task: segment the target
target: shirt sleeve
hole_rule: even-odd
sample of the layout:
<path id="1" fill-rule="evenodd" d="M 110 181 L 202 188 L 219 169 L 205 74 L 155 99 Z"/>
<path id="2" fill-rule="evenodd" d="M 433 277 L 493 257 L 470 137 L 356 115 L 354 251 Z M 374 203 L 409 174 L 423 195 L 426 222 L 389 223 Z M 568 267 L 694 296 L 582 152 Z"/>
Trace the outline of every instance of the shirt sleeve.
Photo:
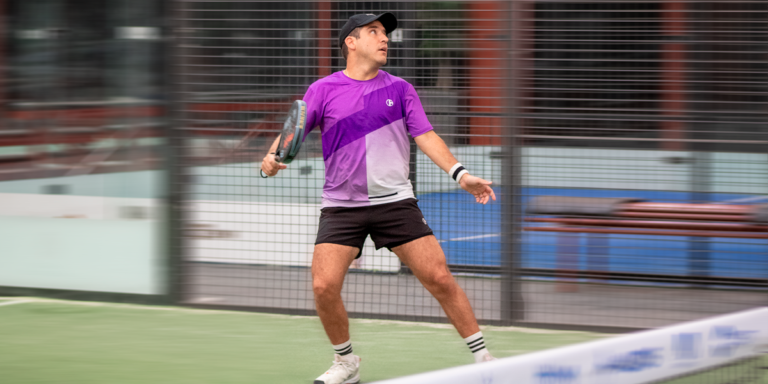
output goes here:
<path id="1" fill-rule="evenodd" d="M 405 118 L 406 128 L 413 138 L 433 130 L 433 128 L 428 119 L 424 110 L 421 102 L 414 88 L 411 84 L 407 84 L 405 95 Z"/>
<path id="2" fill-rule="evenodd" d="M 323 110 L 323 99 L 319 94 L 315 86 L 314 85 L 309 87 L 302 100 L 307 104 L 307 111 L 304 134 L 302 140 L 303 143 L 309 133 L 322 122 Z"/>

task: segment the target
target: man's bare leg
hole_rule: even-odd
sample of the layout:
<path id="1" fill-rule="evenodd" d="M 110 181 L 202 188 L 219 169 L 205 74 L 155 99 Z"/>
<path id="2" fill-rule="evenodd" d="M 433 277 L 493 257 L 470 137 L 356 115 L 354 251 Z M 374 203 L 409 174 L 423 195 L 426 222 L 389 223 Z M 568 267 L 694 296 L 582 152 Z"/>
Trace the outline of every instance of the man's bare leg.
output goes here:
<path id="1" fill-rule="evenodd" d="M 392 249 L 401 260 L 405 264 L 412 270 L 414 274 L 429 292 L 437 299 L 451 322 L 464 339 L 480 331 L 478 325 L 467 296 L 455 280 L 447 267 L 445 255 L 435 237 L 429 235 L 399 246 Z"/>
<path id="2" fill-rule="evenodd" d="M 315 245 L 312 266 L 313 288 L 317 311 L 326 332 L 332 344 L 336 345 L 350 341 L 348 316 L 341 298 L 341 292 L 345 276 L 351 263 L 359 252 L 359 248 L 327 243 Z"/>
<path id="3" fill-rule="evenodd" d="M 415 240 L 392 249 L 405 264 L 410 267 L 414 274 L 425 287 L 439 302 L 450 321 L 467 344 L 475 359 L 476 363 L 495 360 L 488 351 L 478 325 L 467 296 L 455 280 L 447 267 L 445 256 L 435 237 L 431 235 Z"/>
<path id="4" fill-rule="evenodd" d="M 350 339 L 348 315 L 342 302 L 341 293 L 344 279 L 351 263 L 359 252 L 359 248 L 326 243 L 315 245 L 312 265 L 313 287 L 317 312 L 335 351 L 333 365 L 315 380 L 315 384 L 359 383 L 361 358 L 353 354 L 352 344 Z"/>

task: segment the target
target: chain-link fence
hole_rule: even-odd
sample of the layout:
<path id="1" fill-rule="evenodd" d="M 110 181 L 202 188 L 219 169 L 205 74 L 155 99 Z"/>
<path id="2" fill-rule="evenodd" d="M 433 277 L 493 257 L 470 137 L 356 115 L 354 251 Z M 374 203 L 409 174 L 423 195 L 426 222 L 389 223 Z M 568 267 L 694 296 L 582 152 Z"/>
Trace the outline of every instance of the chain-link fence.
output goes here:
<path id="1" fill-rule="evenodd" d="M 277 134 L 291 101 L 302 98 L 309 84 L 345 67 L 337 45 L 338 31 L 351 14 L 393 12 L 400 26 L 390 37 L 389 63 L 382 69 L 413 84 L 437 133 L 447 142 L 456 156 L 472 173 L 493 181 L 499 201 L 480 206 L 412 144 L 411 179 L 424 214 L 445 252 L 449 264 L 482 323 L 580 327 L 647 328 L 768 303 L 768 237 L 759 206 L 767 192 L 768 155 L 766 151 L 768 5 L 757 1 L 513 1 L 367 2 L 173 1 L 175 100 L 173 219 L 177 227 L 172 241 L 179 245 L 179 298 L 185 304 L 301 314 L 314 314 L 310 269 L 325 173 L 319 132 L 310 133 L 298 159 L 275 178 L 260 179 L 257 166 Z M 365 244 L 362 258 L 352 264 L 343 293 L 348 312 L 357 317 L 446 321 L 438 304 L 391 252 Z"/>
<path id="2" fill-rule="evenodd" d="M 522 259 L 523 271 L 552 279 L 550 285 L 530 282 L 525 284 L 526 319 L 549 323 L 651 327 L 765 304 L 768 263 L 764 223 L 755 214 L 765 202 L 767 161 L 766 152 L 766 47 L 767 4 L 751 1 L 533 2 L 516 2 L 513 24 L 517 119 L 523 164 L 522 200 L 559 195 L 560 198 L 540 201 L 523 220 Z M 624 202 L 564 198 L 625 198 Z M 584 204 L 601 204 L 606 211 L 589 211 Z"/>
<path id="3" fill-rule="evenodd" d="M 498 12 L 503 3 L 494 2 L 472 5 L 456 2 L 379 3 L 337 2 L 180 2 L 179 67 L 183 117 L 179 128 L 182 172 L 189 182 L 184 184 L 184 301 L 188 303 L 249 307 L 290 313 L 311 313 L 314 308 L 309 267 L 317 228 L 324 171 L 319 133 L 312 131 L 298 157 L 277 178 L 263 179 L 258 176 L 258 166 L 282 124 L 291 101 L 302 97 L 309 84 L 345 66 L 337 44 L 339 29 L 352 14 L 391 11 L 397 16 L 399 27 L 390 37 L 389 63 L 382 69 L 415 85 L 432 124 L 469 170 L 502 186 L 503 163 L 502 130 L 508 118 L 508 77 L 509 12 Z M 500 269 L 503 252 L 511 252 L 502 240 L 502 211 L 511 200 L 502 195 L 499 203 L 481 207 L 412 145 L 411 180 L 429 224 L 435 232 L 481 319 L 500 322 L 502 307 Z M 352 264 L 344 289 L 346 308 L 355 316 L 441 320 L 444 315 L 437 303 L 392 252 L 365 244 L 362 257 Z"/>

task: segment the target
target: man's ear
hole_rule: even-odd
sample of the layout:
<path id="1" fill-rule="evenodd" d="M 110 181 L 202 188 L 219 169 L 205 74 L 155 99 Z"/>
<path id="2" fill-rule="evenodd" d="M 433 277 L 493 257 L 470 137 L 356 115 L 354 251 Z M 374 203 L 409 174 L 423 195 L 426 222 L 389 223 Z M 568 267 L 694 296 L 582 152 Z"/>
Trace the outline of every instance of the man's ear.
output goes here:
<path id="1" fill-rule="evenodd" d="M 356 40 L 355 38 L 351 36 L 347 36 L 345 39 L 345 45 L 346 43 L 349 51 L 356 49 Z"/>

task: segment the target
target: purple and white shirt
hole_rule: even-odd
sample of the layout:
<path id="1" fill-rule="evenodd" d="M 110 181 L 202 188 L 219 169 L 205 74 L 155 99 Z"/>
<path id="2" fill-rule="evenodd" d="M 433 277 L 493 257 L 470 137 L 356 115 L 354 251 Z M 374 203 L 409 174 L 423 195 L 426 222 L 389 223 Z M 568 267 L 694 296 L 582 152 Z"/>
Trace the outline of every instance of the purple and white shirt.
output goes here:
<path id="1" fill-rule="evenodd" d="M 326 177 L 322 197 L 322 207 L 356 207 L 388 203 L 414 197 L 412 186 L 408 178 L 409 172 L 410 148 L 408 133 L 416 137 L 433 129 L 426 116 L 419 98 L 412 85 L 402 79 L 380 70 L 374 79 L 364 81 L 354 80 L 339 72 L 317 81 L 310 86 L 303 99 L 307 104 L 307 119 L 304 139 L 315 126 L 320 128 Z"/>

